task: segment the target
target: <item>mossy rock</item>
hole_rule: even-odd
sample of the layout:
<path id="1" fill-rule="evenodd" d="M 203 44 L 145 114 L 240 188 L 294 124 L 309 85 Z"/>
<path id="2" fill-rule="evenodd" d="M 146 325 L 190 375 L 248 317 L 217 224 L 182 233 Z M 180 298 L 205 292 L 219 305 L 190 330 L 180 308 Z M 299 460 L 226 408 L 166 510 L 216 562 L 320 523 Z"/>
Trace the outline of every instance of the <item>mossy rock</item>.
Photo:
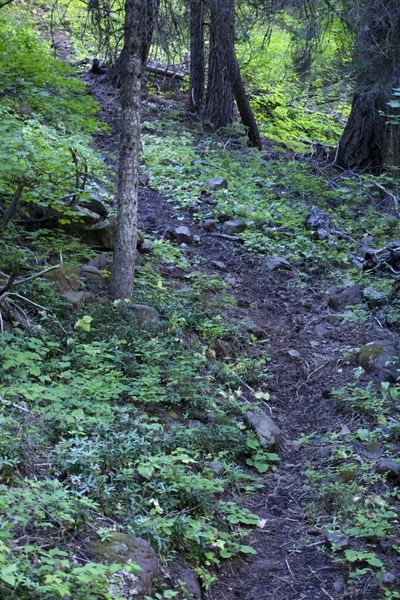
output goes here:
<path id="1" fill-rule="evenodd" d="M 390 340 L 384 340 L 371 342 L 363 346 L 360 351 L 358 357 L 358 364 L 368 373 L 375 375 L 380 382 L 386 381 L 393 382 L 398 380 L 400 376 L 400 349 Z"/>
<path id="2" fill-rule="evenodd" d="M 130 561 L 138 565 L 141 569 L 136 576 L 128 581 L 129 588 L 127 597 L 133 597 L 138 600 L 143 600 L 146 596 L 150 596 L 152 592 L 152 583 L 159 573 L 160 569 L 159 562 L 156 553 L 148 542 L 140 538 L 126 534 L 119 533 L 115 533 L 108 540 L 92 542 L 90 549 L 90 556 L 97 562 L 104 564 L 113 564 L 115 563 L 124 564 Z"/>

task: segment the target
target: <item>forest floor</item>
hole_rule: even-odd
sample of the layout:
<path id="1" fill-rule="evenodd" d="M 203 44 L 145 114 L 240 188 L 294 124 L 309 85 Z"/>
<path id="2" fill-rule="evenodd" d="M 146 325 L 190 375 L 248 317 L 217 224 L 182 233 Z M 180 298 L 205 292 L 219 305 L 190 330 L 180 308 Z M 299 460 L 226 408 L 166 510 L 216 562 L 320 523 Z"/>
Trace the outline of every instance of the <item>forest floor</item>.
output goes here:
<path id="1" fill-rule="evenodd" d="M 59 187 L 48 191 L 47 182 L 26 208 L 27 221 L 15 219 L 1 238 L 0 268 L 3 279 L 17 259 L 21 269 L 20 293 L 10 299 L 31 322 L 5 323 L 0 352 L 0 509 L 0 597 L 93 600 L 137 596 L 133 548 L 146 549 L 151 568 L 142 570 L 146 600 L 389 600 L 400 598 L 400 485 L 400 360 L 398 273 L 400 223 L 391 174 L 380 178 L 336 171 L 327 157 L 281 150 L 265 139 L 262 153 L 250 148 L 240 125 L 213 133 L 185 110 L 185 95 L 160 89 L 153 80 L 143 101 L 142 136 L 142 183 L 139 194 L 139 226 L 146 243 L 139 251 L 133 297 L 128 302 L 110 303 L 107 293 L 112 258 L 110 238 L 88 237 L 88 231 L 114 231 L 114 193 L 118 151 L 118 100 L 106 74 L 93 75 L 86 64 L 76 62 L 68 36 L 52 31 L 54 53 L 74 68 L 50 87 L 46 75 L 54 63 L 42 63 L 43 79 L 33 85 L 33 118 L 15 95 L 15 122 L 8 122 L 8 104 L 3 112 L 12 155 L 13 129 L 21 120 L 29 135 L 40 124 L 59 120 L 51 134 L 37 134 L 44 167 L 63 166 Z M 71 121 L 82 124 L 91 109 L 77 101 L 85 90 L 72 91 L 61 104 L 57 102 L 78 75 L 87 85 L 108 131 L 96 122 L 83 139 L 75 131 L 63 145 L 51 147 L 64 128 L 63 110 Z M 98 206 L 94 229 L 62 202 L 66 190 L 76 192 L 81 166 L 88 167 L 87 187 L 76 208 L 85 210 L 85 201 Z M 267 423 L 270 416 L 283 434 L 276 444 L 266 444 L 254 421 Z M 39 46 L 23 75 L 29 86 L 48 47 Z M 46 37 L 45 9 L 36 12 L 41 36 Z M 45 227 L 49 198 L 61 198 Z M 363 270 L 366 251 L 372 251 L 376 268 Z M 50 272 L 42 267 L 57 264 L 62 253 L 62 267 Z M 320 225 L 307 227 L 309 215 L 316 215 Z M 10 90 L 19 90 L 10 73 Z M 110 542 L 120 550 L 110 557 Z"/>
<path id="2" fill-rule="evenodd" d="M 223 320 L 235 322 L 244 318 L 250 319 L 263 334 L 264 353 L 270 356 L 270 376 L 266 388 L 271 398 L 264 408 L 284 431 L 284 441 L 279 449 L 281 461 L 277 470 L 262 477 L 263 489 L 247 498 L 239 493 L 232 498 L 260 517 L 260 526 L 250 534 L 249 542 L 257 551 L 256 555 L 228 563 L 218 574 L 218 580 L 205 595 L 210 600 L 317 600 L 346 598 L 372 600 L 383 594 L 388 598 L 397 597 L 391 585 L 400 577 L 399 559 L 384 541 L 392 538 L 398 522 L 377 516 L 383 522 L 382 537 L 375 532 L 354 532 L 352 537 L 344 534 L 349 521 L 357 520 L 358 505 L 367 498 L 371 485 L 364 480 L 372 479 L 373 497 L 392 492 L 391 483 L 376 480 L 376 462 L 392 446 L 389 438 L 385 448 L 375 431 L 373 449 L 369 452 L 360 428 L 368 432 L 368 416 L 339 403 L 330 392 L 354 381 L 354 372 L 357 367 L 357 349 L 374 340 L 399 342 L 399 334 L 384 328 L 374 312 L 363 303 L 366 313 L 359 319 L 344 305 L 335 309 L 329 306 L 327 289 L 334 283 L 346 286 L 346 268 L 327 272 L 323 267 L 306 274 L 301 261 L 289 269 L 271 270 L 264 256 L 245 247 L 242 240 L 206 231 L 191 210 L 186 210 L 153 188 L 151 178 L 148 186 L 140 189 L 140 227 L 147 237 L 164 238 L 179 225 L 189 226 L 195 242 L 181 246 L 189 264 L 209 275 L 224 280 L 236 301 L 236 307 L 228 306 L 222 312 Z M 93 95 L 101 104 L 101 117 L 111 126 L 112 136 L 101 136 L 97 144 L 105 155 L 115 156 L 117 149 L 117 124 L 115 112 L 115 92 L 107 82 L 107 77 L 85 76 Z M 144 102 L 144 122 L 157 120 L 158 111 L 179 110 L 176 128 L 189 126 L 182 101 L 173 99 L 169 102 L 152 98 Z M 368 563 L 365 541 L 375 557 L 385 555 L 383 575 L 376 574 Z M 250 404 L 254 399 L 254 390 L 245 383 L 242 390 Z M 365 513 L 372 523 L 376 517 L 372 500 Z M 355 464 L 363 473 L 359 487 L 355 482 L 359 475 L 352 472 Z M 351 547 L 356 554 L 353 564 L 350 553 L 345 559 L 342 551 Z M 338 538 L 327 542 L 327 530 L 339 532 Z M 293 156 L 281 154 L 280 161 L 292 160 Z M 347 578 L 358 566 L 361 572 Z M 315 204 L 315 198 L 311 198 L 308 205 Z M 394 456 L 399 455 L 394 444 Z"/>

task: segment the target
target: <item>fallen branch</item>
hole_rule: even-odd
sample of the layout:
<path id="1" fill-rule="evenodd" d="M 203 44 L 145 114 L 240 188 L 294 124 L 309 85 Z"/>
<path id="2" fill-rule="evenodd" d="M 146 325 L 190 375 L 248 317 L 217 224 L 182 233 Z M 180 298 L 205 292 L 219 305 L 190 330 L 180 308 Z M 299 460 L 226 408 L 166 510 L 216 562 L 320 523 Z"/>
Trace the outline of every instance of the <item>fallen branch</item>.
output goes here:
<path id="1" fill-rule="evenodd" d="M 146 64 L 146 70 L 154 74 L 174 79 L 183 80 L 185 77 L 185 73 L 172 69 L 169 67 L 155 65 L 151 64 Z"/>

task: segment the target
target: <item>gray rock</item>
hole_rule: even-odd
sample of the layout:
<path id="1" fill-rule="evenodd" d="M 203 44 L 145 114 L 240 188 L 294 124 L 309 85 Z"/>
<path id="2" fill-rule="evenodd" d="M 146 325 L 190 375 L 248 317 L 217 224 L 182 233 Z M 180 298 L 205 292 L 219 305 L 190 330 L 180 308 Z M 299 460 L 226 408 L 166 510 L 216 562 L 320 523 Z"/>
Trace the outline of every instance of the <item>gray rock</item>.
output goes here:
<path id="1" fill-rule="evenodd" d="M 103 281 L 103 276 L 101 272 L 97 267 L 93 265 L 88 264 L 80 267 L 80 272 L 83 278 L 87 281 L 93 284 L 101 284 Z"/>
<path id="2" fill-rule="evenodd" d="M 257 434 L 262 447 L 271 448 L 279 445 L 283 439 L 283 435 L 281 429 L 276 424 L 268 415 L 250 412 L 246 412 L 246 418 Z"/>
<path id="3" fill-rule="evenodd" d="M 142 187 L 148 187 L 150 182 L 150 179 L 148 175 L 146 174 L 141 174 L 139 177 L 139 186 Z"/>
<path id="4" fill-rule="evenodd" d="M 216 222 L 212 219 L 206 219 L 202 222 L 202 226 L 205 231 L 209 232 L 213 232 L 217 231 L 218 226 Z"/>
<path id="5" fill-rule="evenodd" d="M 144 239 L 140 246 L 140 251 L 144 254 L 150 254 L 153 250 L 153 243 L 149 240 Z"/>
<path id="6" fill-rule="evenodd" d="M 333 532 L 328 532 L 326 535 L 326 539 L 331 546 L 339 549 L 343 549 L 348 548 L 350 540 L 348 536 L 339 531 L 331 531 Z"/>
<path id="7" fill-rule="evenodd" d="M 106 270 L 111 271 L 113 260 L 113 254 L 110 252 L 101 252 L 89 261 L 84 267 L 88 267 L 91 266 L 95 267 L 99 270 Z"/>
<path id="8" fill-rule="evenodd" d="M 141 327 L 156 326 L 160 325 L 160 316 L 157 310 L 153 307 L 147 305 L 137 304 L 128 305 L 126 306 L 134 313 L 134 317 L 135 323 Z"/>
<path id="9" fill-rule="evenodd" d="M 159 575 L 160 571 L 159 561 L 155 552 L 148 542 L 143 539 L 128 535 L 115 533 L 107 541 L 97 541 L 91 544 L 90 549 L 90 554 L 92 558 L 98 562 L 105 564 L 119 563 L 123 564 L 130 561 L 140 566 L 141 570 L 134 576 L 127 577 L 125 572 L 119 573 L 120 577 L 114 577 L 109 589 L 113 588 L 114 595 L 125 593 L 129 597 L 133 597 L 138 600 L 144 600 L 145 597 L 152 594 L 152 580 Z"/>
<path id="10" fill-rule="evenodd" d="M 333 588 L 336 593 L 343 594 L 345 591 L 345 584 L 343 579 L 337 579 L 333 584 Z"/>
<path id="11" fill-rule="evenodd" d="M 224 468 L 220 462 L 214 460 L 209 462 L 208 461 L 207 465 L 217 476 L 222 475 L 224 471 Z"/>
<path id="12" fill-rule="evenodd" d="M 301 360 L 301 356 L 300 352 L 294 349 L 289 349 L 287 352 L 287 353 L 290 357 L 291 358 L 299 360 Z"/>
<path id="13" fill-rule="evenodd" d="M 328 303 L 333 309 L 339 310 L 348 306 L 357 305 L 363 302 L 362 290 L 362 286 L 358 284 L 353 284 L 353 285 L 342 287 L 334 287 L 330 289 L 329 294 Z"/>
<path id="14" fill-rule="evenodd" d="M 190 600 L 202 600 L 202 595 L 200 585 L 194 572 L 192 568 L 186 562 L 176 561 L 173 566 L 177 579 L 182 583 L 185 590 L 185 599 Z"/>
<path id="15" fill-rule="evenodd" d="M 385 475 L 389 479 L 400 480 L 400 462 L 387 458 L 383 458 L 376 466 L 376 472 L 380 474 Z"/>
<path id="16" fill-rule="evenodd" d="M 242 333 L 254 335 L 258 339 L 262 339 L 265 335 L 265 330 L 252 320 L 248 318 L 243 318 L 238 324 L 239 329 Z"/>
<path id="17" fill-rule="evenodd" d="M 108 218 L 108 209 L 97 194 L 93 193 L 90 198 L 90 199 L 82 201 L 78 204 L 83 207 L 99 215 L 103 219 Z"/>
<path id="18" fill-rule="evenodd" d="M 206 185 L 210 191 L 217 191 L 221 189 L 227 189 L 228 187 L 228 182 L 224 179 L 219 177 L 208 180 L 206 183 Z"/>
<path id="19" fill-rule="evenodd" d="M 86 302 L 95 298 L 90 292 L 84 291 L 65 290 L 65 291 L 61 293 L 61 296 L 71 303 L 74 308 L 78 308 Z"/>
<path id="20" fill-rule="evenodd" d="M 381 574 L 381 580 L 383 584 L 388 585 L 392 585 L 396 580 L 396 576 L 392 572 L 386 571 Z"/>
<path id="21" fill-rule="evenodd" d="M 234 235 L 240 233 L 241 233 L 246 230 L 247 226 L 245 222 L 243 220 L 237 219 L 235 220 L 229 220 L 224 222 L 223 227 L 223 232 L 228 235 Z"/>
<path id="22" fill-rule="evenodd" d="M 114 248 L 114 243 L 117 226 L 115 219 L 109 219 L 87 227 L 82 232 L 82 236 L 85 242 L 92 246 L 100 249 L 111 250 Z"/>
<path id="23" fill-rule="evenodd" d="M 268 271 L 283 270 L 291 270 L 291 266 L 288 260 L 282 257 L 277 256 L 273 256 L 266 259 L 264 264 Z"/>
<path id="24" fill-rule="evenodd" d="M 97 213 L 85 206 L 77 205 L 74 209 L 75 216 L 79 219 L 79 223 L 77 223 L 77 227 L 79 231 L 79 224 L 91 225 L 95 225 L 101 220 L 101 216 Z M 75 224 L 71 222 L 71 228 L 73 229 L 75 228 Z"/>
<path id="25" fill-rule="evenodd" d="M 394 344 L 391 340 L 384 340 L 380 341 L 374 341 L 367 344 L 362 347 L 358 355 L 358 364 L 368 373 L 375 375 L 380 382 L 384 381 L 393 382 L 397 381 L 400 375 L 400 348 Z"/>
<path id="26" fill-rule="evenodd" d="M 330 217 L 325 213 L 316 207 L 312 206 L 308 215 L 305 220 L 305 227 L 309 230 L 313 230 L 316 239 L 321 240 L 325 240 L 330 236 L 331 232 L 330 230 L 332 225 Z"/>
<path id="27" fill-rule="evenodd" d="M 182 243 L 191 244 L 194 242 L 194 237 L 190 230 L 187 226 L 179 226 L 170 232 L 170 238 L 174 241 L 178 243 Z"/>

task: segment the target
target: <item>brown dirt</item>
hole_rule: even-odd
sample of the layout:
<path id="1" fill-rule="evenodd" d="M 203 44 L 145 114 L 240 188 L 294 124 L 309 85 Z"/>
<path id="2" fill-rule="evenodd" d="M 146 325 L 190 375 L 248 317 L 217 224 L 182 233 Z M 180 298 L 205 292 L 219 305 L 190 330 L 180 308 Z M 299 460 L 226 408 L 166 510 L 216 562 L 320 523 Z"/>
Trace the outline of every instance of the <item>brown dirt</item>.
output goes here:
<path id="1" fill-rule="evenodd" d="M 265 527 L 252 533 L 248 542 L 258 551 L 256 556 L 232 562 L 221 570 L 218 582 L 204 595 L 209 600 L 337 600 L 343 598 L 374 600 L 376 593 L 365 590 L 348 595 L 336 592 L 332 584 L 343 576 L 341 570 L 324 549 L 321 533 L 310 526 L 310 516 L 307 512 L 307 503 L 313 500 L 315 492 L 302 473 L 306 467 L 320 469 L 326 460 L 326 449 L 312 442 L 305 448 L 299 449 L 290 444 L 302 434 L 323 433 L 341 430 L 345 418 L 329 396 L 329 390 L 342 385 L 349 379 L 354 366 L 343 361 L 344 352 L 382 335 L 382 331 L 372 318 L 367 324 L 343 324 L 339 314 L 329 309 L 325 295 L 321 292 L 323 277 L 308 281 L 304 288 L 298 270 L 270 273 L 264 264 L 265 259 L 246 250 L 241 243 L 208 234 L 184 212 L 176 208 L 160 194 L 148 188 L 141 188 L 140 193 L 140 226 L 149 235 L 166 236 L 168 231 L 184 222 L 201 241 L 185 249 L 188 260 L 205 271 L 226 279 L 237 302 L 237 307 L 226 309 L 230 318 L 249 317 L 265 330 L 265 352 L 271 356 L 270 368 L 272 376 L 267 385 L 271 398 L 269 405 L 274 419 L 279 423 L 285 434 L 285 443 L 280 451 L 281 461 L 278 471 L 263 477 L 265 488 L 245 502 L 247 507 L 265 520 Z M 88 75 L 84 78 L 90 86 L 92 93 L 101 103 L 101 118 L 110 124 L 113 136 L 100 136 L 98 144 L 105 154 L 117 154 L 117 129 L 115 91 L 108 85 L 106 77 Z M 213 261 L 222 261 L 227 267 L 223 273 L 213 266 Z M 289 349 L 298 351 L 299 357 L 292 358 L 288 353 Z M 243 497 L 238 495 L 236 502 L 243 504 Z"/>

